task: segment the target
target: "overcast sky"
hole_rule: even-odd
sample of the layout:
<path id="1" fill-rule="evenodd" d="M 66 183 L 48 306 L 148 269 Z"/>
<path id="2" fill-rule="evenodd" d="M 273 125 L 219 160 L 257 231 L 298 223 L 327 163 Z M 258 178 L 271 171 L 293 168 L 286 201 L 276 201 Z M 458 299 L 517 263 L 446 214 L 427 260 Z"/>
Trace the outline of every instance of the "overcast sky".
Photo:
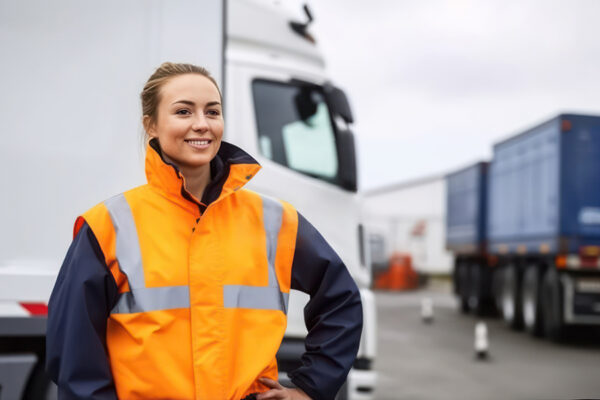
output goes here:
<path id="1" fill-rule="evenodd" d="M 318 0 L 310 3 L 315 19 L 313 31 L 327 60 L 327 68 L 335 83 L 346 90 L 355 113 L 361 189 L 367 189 L 450 171 L 491 156 L 491 147 L 494 143 L 563 112 L 600 114 L 600 0 L 426 0 L 374 0 L 369 2 L 354 0 Z"/>

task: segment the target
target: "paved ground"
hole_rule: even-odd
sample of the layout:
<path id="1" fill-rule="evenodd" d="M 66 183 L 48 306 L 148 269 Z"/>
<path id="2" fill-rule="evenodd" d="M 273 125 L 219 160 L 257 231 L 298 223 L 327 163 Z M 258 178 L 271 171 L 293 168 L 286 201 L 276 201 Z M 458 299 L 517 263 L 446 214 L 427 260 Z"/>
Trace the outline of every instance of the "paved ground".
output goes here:
<path id="1" fill-rule="evenodd" d="M 581 337 L 566 345 L 556 345 L 545 340 L 533 338 L 526 334 L 509 330 L 500 320 L 492 318 L 482 319 L 488 326 L 490 348 L 488 361 L 477 361 L 474 356 L 474 329 L 477 319 L 468 315 L 461 315 L 457 310 L 455 301 L 447 284 L 439 282 L 426 289 L 407 293 L 376 292 L 378 319 L 378 356 L 375 367 L 379 374 L 379 382 L 376 392 L 376 400 L 417 399 L 555 399 L 600 398 L 600 337 Z M 421 300 L 429 296 L 434 302 L 434 322 L 428 325 L 421 322 L 420 315 Z"/>

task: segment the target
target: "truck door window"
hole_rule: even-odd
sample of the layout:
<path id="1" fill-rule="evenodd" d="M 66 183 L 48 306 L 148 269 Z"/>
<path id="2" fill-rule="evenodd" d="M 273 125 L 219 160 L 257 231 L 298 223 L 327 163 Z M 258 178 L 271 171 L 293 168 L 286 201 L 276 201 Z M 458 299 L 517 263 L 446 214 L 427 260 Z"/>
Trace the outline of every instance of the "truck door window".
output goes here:
<path id="1" fill-rule="evenodd" d="M 256 79 L 253 83 L 253 92 L 258 129 L 259 141 L 259 148 L 262 155 L 282 165 L 305 174 L 332 182 L 336 179 L 338 172 L 338 158 L 334 131 L 329 110 L 322 94 L 317 87 L 310 87 L 299 84 L 274 82 Z"/>

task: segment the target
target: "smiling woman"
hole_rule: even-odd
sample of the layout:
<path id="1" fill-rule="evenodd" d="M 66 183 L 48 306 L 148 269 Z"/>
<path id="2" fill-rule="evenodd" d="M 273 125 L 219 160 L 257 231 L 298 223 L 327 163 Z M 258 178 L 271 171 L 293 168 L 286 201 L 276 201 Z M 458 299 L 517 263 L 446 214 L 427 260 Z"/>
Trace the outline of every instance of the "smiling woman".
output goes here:
<path id="1" fill-rule="evenodd" d="M 193 66 L 178 67 L 178 64 L 164 63 L 149 80 L 141 95 L 144 110 L 143 123 L 147 139 L 157 138 L 161 148 L 163 157 L 166 161 L 177 165 L 184 177 L 186 189 L 197 199 L 201 199 L 205 188 L 210 180 L 210 162 L 219 151 L 224 128 L 222 113 L 221 95 L 216 83 L 205 69 Z M 176 76 L 167 75 L 171 69 L 181 73 Z M 158 105 L 153 99 L 158 98 Z"/>
<path id="2" fill-rule="evenodd" d="M 74 239 L 61 268 L 49 304 L 47 338 L 47 371 L 59 388 L 59 397 L 79 399 L 166 399 L 281 400 L 332 399 L 342 385 L 356 357 L 362 326 L 362 307 L 359 292 L 343 262 L 311 224 L 288 203 L 242 188 L 262 168 L 247 152 L 223 140 L 222 98 L 218 86 L 205 69 L 193 65 L 165 63 L 152 75 L 141 94 L 146 140 L 146 172 L 148 183 L 103 201 L 80 216 L 75 222 Z M 295 388 L 284 388 L 278 381 L 277 353 L 286 330 L 289 294 L 292 288 L 311 295 L 304 314 L 308 332 L 301 366 L 289 374 Z"/>

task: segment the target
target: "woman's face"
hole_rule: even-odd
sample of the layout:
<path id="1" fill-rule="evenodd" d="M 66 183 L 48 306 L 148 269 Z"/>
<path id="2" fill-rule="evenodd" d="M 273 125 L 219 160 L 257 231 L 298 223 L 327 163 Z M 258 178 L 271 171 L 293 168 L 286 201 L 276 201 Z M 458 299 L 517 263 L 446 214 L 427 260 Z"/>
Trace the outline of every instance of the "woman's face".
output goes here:
<path id="1" fill-rule="evenodd" d="M 160 89 L 160 100 L 157 111 L 157 118 L 154 123 L 150 122 L 148 116 L 144 116 L 144 125 L 149 136 L 158 138 L 163 155 L 167 161 L 171 161 L 182 170 L 187 170 L 209 165 L 219 149 L 223 133 L 224 123 L 222 116 L 222 107 L 218 90 L 210 80 L 199 74 L 186 74 L 171 78 Z"/>

